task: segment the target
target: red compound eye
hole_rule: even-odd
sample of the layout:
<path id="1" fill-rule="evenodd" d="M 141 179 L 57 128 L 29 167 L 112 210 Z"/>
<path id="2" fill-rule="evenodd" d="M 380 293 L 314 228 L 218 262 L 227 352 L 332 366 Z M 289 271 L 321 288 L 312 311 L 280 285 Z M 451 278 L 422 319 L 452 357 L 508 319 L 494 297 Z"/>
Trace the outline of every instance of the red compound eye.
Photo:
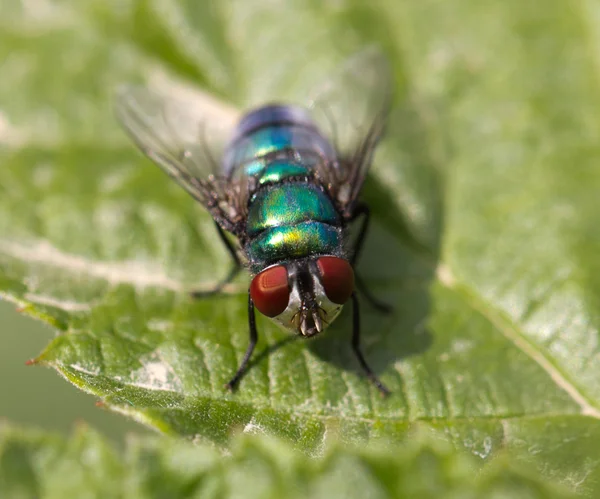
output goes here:
<path id="1" fill-rule="evenodd" d="M 268 268 L 257 275 L 253 278 L 250 288 L 250 295 L 257 309 L 263 314 L 269 317 L 274 317 L 282 313 L 288 305 L 290 293 L 288 283 L 288 278 L 287 269 L 283 266 L 279 265 L 274 267 Z"/>
<path id="2" fill-rule="evenodd" d="M 354 275 L 353 270 L 349 262 L 343 259 L 335 257 L 328 256 L 326 257 L 320 257 L 317 262 L 321 275 L 321 282 L 327 296 L 333 303 L 340 304 L 344 304 L 350 297 L 354 289 Z"/>

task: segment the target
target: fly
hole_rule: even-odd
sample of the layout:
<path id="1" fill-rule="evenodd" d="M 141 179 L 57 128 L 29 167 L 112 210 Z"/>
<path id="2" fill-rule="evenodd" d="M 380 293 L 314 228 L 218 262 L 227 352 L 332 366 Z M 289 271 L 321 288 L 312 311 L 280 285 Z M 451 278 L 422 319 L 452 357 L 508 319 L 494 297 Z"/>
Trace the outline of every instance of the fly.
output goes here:
<path id="1" fill-rule="evenodd" d="M 365 360 L 360 345 L 360 320 L 357 287 L 372 305 L 384 312 L 390 309 L 372 297 L 354 271 L 369 226 L 370 208 L 358 198 L 371 163 L 374 150 L 384 131 L 391 100 L 391 76 L 386 60 L 378 51 L 370 49 L 353 56 L 329 81 L 315 88 L 307 108 L 281 104 L 270 104 L 248 111 L 229 134 L 217 161 L 213 152 L 217 146 L 202 139 L 213 124 L 211 118 L 188 103 L 139 87 L 127 87 L 118 94 L 117 113 L 123 126 L 141 150 L 209 211 L 214 220 L 218 233 L 233 261 L 232 270 L 210 293 L 192 292 L 197 297 L 218 292 L 245 267 L 252 275 L 248 298 L 249 344 L 237 371 L 226 386 L 232 390 L 242 377 L 254 350 L 258 336 L 255 319 L 255 308 L 285 328 L 303 337 L 311 337 L 324 331 L 339 314 L 345 303 L 352 302 L 353 312 L 352 348 L 364 372 L 383 395 L 389 393 Z M 349 241 L 349 226 L 358 223 L 358 234 L 354 242 Z"/>

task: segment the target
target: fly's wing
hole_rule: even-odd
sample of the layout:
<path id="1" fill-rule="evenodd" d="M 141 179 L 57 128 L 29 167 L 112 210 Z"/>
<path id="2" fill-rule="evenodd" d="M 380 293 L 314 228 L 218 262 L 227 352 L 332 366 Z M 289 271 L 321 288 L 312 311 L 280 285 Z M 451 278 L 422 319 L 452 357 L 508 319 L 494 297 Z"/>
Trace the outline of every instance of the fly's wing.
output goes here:
<path id="1" fill-rule="evenodd" d="M 346 217 L 350 217 L 372 161 L 375 148 L 384 131 L 392 100 L 392 76 L 386 57 L 374 47 L 360 52 L 349 59 L 332 78 L 313 90 L 310 96 L 310 105 L 314 118 L 320 129 L 331 141 L 336 150 L 337 164 L 324 163 L 318 167 L 317 172 Z"/>
<path id="2" fill-rule="evenodd" d="M 221 126 L 222 118 L 214 116 L 195 102 L 167 97 L 145 87 L 128 86 L 120 89 L 117 95 L 116 110 L 117 116 L 124 128 L 142 151 L 200 203 L 205 206 L 219 225 L 229 232 L 238 235 L 240 224 L 246 218 L 248 187 L 246 178 L 228 180 L 220 170 L 220 161 L 226 138 L 231 132 L 231 124 Z"/>

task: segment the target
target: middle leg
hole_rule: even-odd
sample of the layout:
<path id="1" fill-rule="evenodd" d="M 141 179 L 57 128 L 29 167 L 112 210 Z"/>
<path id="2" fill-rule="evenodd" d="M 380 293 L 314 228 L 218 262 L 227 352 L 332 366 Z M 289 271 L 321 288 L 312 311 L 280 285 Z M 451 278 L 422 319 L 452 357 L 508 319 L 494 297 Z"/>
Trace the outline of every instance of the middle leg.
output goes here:
<path id="1" fill-rule="evenodd" d="M 363 203 L 359 203 L 356 207 L 351 217 L 350 222 L 356 221 L 361 215 L 363 218 L 362 224 L 360 228 L 359 233 L 355 242 L 352 256 L 350 260 L 351 265 L 355 267 L 361 250 L 364 244 L 369 225 L 370 217 L 370 211 L 367 205 Z M 376 298 L 369 290 L 361 277 L 356 273 L 355 275 L 357 288 L 373 308 L 383 313 L 389 314 L 393 311 L 392 307 Z"/>
<path id="2" fill-rule="evenodd" d="M 242 266 L 235 248 L 231 242 L 227 237 L 224 231 L 217 222 L 214 222 L 220 238 L 226 247 L 233 261 L 233 264 L 231 269 L 227 276 L 215 285 L 212 289 L 206 290 L 195 290 L 190 292 L 190 295 L 194 298 L 205 298 L 220 293 L 226 285 L 230 283 L 238 274 L 241 270 Z"/>
<path id="3" fill-rule="evenodd" d="M 225 386 L 228 390 L 233 391 L 233 390 L 245 372 L 250 359 L 257 343 L 258 337 L 256 326 L 254 303 L 249 292 L 248 293 L 248 311 L 249 333 L 249 344 L 242 360 L 235 374 L 229 382 Z"/>

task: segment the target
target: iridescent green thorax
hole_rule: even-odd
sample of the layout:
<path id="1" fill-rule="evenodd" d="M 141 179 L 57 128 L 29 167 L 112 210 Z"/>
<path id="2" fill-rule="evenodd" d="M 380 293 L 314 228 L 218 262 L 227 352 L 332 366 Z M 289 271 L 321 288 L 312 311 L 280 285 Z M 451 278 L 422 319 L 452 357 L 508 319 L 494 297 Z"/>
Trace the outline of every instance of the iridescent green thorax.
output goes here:
<path id="1" fill-rule="evenodd" d="M 294 225 L 285 225 L 267 229 L 248 243 L 245 249 L 250 261 L 252 271 L 256 272 L 273 263 L 314 255 L 325 254 L 334 254 L 338 252 L 342 244 L 342 238 L 341 229 L 325 223 L 313 221 L 308 221 Z"/>
<path id="2" fill-rule="evenodd" d="M 311 220 L 338 225 L 339 217 L 329 197 L 315 184 L 301 182 L 290 182 L 277 184 L 260 189 L 253 199 L 249 209 L 247 221 L 247 234 L 252 237 L 270 228 L 286 225 L 292 225 Z"/>
<path id="3" fill-rule="evenodd" d="M 247 220 L 247 233 L 251 237 L 246 249 L 252 267 L 259 269 L 278 261 L 320 254 L 331 254 L 339 252 L 342 242 L 339 216 L 331 200 L 319 186 L 309 182 L 299 181 L 285 182 L 285 178 L 297 176 L 303 169 L 294 164 L 276 163 L 266 167 L 261 178 L 280 179 L 280 183 L 265 185 L 255 195 L 250 205 Z"/>

